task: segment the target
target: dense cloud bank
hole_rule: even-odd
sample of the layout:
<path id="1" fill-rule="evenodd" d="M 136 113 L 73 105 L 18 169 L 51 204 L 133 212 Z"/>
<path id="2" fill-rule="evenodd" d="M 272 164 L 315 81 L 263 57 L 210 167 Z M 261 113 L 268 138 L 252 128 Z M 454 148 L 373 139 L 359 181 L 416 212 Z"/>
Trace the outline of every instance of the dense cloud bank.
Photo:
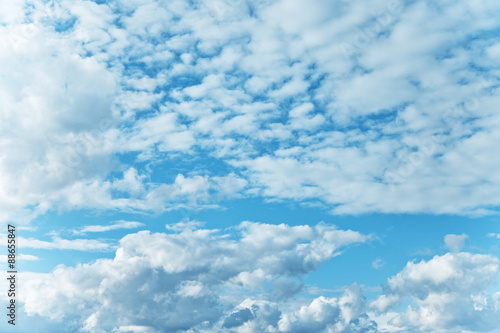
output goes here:
<path id="1" fill-rule="evenodd" d="M 69 267 L 61 265 L 49 274 L 28 274 L 24 276 L 22 299 L 27 315 L 44 317 L 55 328 L 69 325 L 72 331 L 105 332 L 215 332 L 410 332 L 420 331 L 437 332 L 493 332 L 497 328 L 500 302 L 500 293 L 490 294 L 489 289 L 498 280 L 499 260 L 493 256 L 463 252 L 450 253 L 420 262 L 410 262 L 397 274 L 388 279 L 383 293 L 375 299 L 367 300 L 360 286 L 355 282 L 336 297 L 314 296 L 302 282 L 305 275 L 314 271 L 323 263 L 339 255 L 346 247 L 367 242 L 372 237 L 349 230 L 339 230 L 333 226 L 320 224 L 315 227 L 278 225 L 244 222 L 229 234 L 219 230 L 205 229 L 192 221 L 170 226 L 168 233 L 152 233 L 146 231 L 130 234 L 122 238 L 114 259 L 100 259 L 93 263 Z"/>

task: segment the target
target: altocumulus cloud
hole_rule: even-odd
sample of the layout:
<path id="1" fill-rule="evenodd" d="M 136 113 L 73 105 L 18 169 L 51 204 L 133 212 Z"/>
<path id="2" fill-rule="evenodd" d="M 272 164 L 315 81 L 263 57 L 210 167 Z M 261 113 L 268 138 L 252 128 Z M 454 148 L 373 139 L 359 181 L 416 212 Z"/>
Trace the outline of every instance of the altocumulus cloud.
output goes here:
<path id="1" fill-rule="evenodd" d="M 254 196 L 322 205 L 334 214 L 385 213 L 444 213 L 482 215 L 493 213 L 500 202 L 496 144 L 498 140 L 498 81 L 486 73 L 496 68 L 499 47 L 492 35 L 499 27 L 497 17 L 500 5 L 493 1 L 430 4 L 424 1 L 371 1 L 369 8 L 360 1 L 240 1 L 237 5 L 224 1 L 141 1 L 113 0 L 105 3 L 63 0 L 54 2 L 29 1 L 29 6 L 2 5 L 1 44 L 2 75 L 0 80 L 3 108 L 0 130 L 10 138 L 0 142 L 1 219 L 31 219 L 51 209 L 108 209 L 155 212 L 188 207 L 215 208 L 222 197 Z M 154 167 L 131 171 L 131 164 L 159 165 L 172 161 L 183 165 L 177 171 L 169 170 L 164 179 L 149 181 Z M 174 197 L 164 193 L 189 182 L 198 183 L 202 196 L 182 190 Z M 231 178 L 237 185 L 221 190 L 219 180 Z M 352 44 L 356 52 L 346 54 L 340 45 Z M 220 168 L 205 167 L 206 160 L 220 162 Z M 204 192 L 216 199 L 207 201 Z"/>

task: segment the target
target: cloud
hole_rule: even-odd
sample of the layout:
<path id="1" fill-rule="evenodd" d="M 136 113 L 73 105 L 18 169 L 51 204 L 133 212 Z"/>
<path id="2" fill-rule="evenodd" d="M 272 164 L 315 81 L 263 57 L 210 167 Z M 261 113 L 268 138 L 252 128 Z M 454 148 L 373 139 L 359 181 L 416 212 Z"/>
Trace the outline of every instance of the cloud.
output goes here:
<path id="1" fill-rule="evenodd" d="M 499 203 L 497 170 L 500 164 L 494 143 L 498 141 L 498 84 L 486 74 L 495 69 L 496 42 L 489 37 L 500 26 L 495 14 L 500 8 L 492 1 L 477 6 L 465 1 L 432 6 L 422 2 L 374 1 L 370 10 L 359 1 L 296 1 L 257 1 L 236 6 L 225 1 L 197 3 L 114 0 L 105 4 L 86 1 L 62 1 L 52 5 L 37 1 L 31 6 L 5 6 L 0 36 L 4 46 L 0 59 L 3 63 L 0 89 L 5 111 L 1 115 L 2 132 L 6 139 L 1 141 L 0 218 L 28 221 L 49 210 L 77 208 L 157 211 L 161 205 L 178 206 L 175 199 L 165 193 L 174 177 L 194 178 L 189 160 L 205 171 L 201 177 L 237 177 L 224 185 L 236 197 L 257 195 L 270 200 L 291 200 L 306 204 L 322 205 L 333 214 L 392 213 L 423 213 L 481 215 L 493 214 Z M 160 180 L 154 176 L 162 200 L 136 200 L 148 186 L 149 176 L 162 169 Z M 110 202 L 107 188 L 115 175 L 125 172 L 123 179 L 116 180 L 115 189 L 125 191 L 125 197 Z M 77 191 L 102 195 L 103 205 L 89 195 L 76 199 Z M 347 56 L 341 47 L 348 44 L 356 50 Z M 130 168 L 145 162 L 144 170 Z M 166 164 L 180 167 L 161 169 Z"/>
<path id="2" fill-rule="evenodd" d="M 104 232 L 112 230 L 125 229 L 132 229 L 140 227 L 145 225 L 144 223 L 133 221 L 117 221 L 116 223 L 108 225 L 93 225 L 82 227 L 83 228 L 77 230 L 73 230 L 74 235 L 75 234 L 80 234 L 100 232 Z"/>
<path id="3" fill-rule="evenodd" d="M 396 295 L 392 294 L 394 295 L 382 295 L 378 297 L 373 301 L 370 303 L 370 307 L 374 309 L 380 313 L 384 313 L 389 309 L 399 304 L 401 300 L 400 296 Z"/>
<path id="4" fill-rule="evenodd" d="M 372 306 L 384 310 L 393 305 L 396 298 L 401 299 L 408 296 L 415 302 L 415 306 L 410 306 L 403 312 L 395 314 L 389 323 L 394 331 L 401 328 L 411 331 L 440 330 L 444 332 L 461 331 L 492 332 L 496 329 L 498 322 L 498 307 L 495 300 L 495 294 L 488 294 L 486 290 L 497 281 L 499 269 L 499 259 L 488 255 L 461 252 L 457 253 L 448 253 L 442 256 L 436 256 L 430 260 L 417 263 L 409 262 L 401 272 L 387 280 L 387 290 L 388 296 L 381 296 Z"/>
<path id="5" fill-rule="evenodd" d="M 305 332 L 309 331 L 322 332 L 375 332 L 377 328 L 377 324 L 369 319 L 364 311 L 365 305 L 364 303 L 365 299 L 361 292 L 361 290 L 357 284 L 354 284 L 348 288 L 340 298 L 333 298 L 319 297 L 312 301 L 309 305 L 305 305 L 295 312 L 288 314 L 284 314 L 278 323 L 279 332 Z"/>
<path id="6" fill-rule="evenodd" d="M 14 43 L 9 39 L 16 34 L 15 25 L 2 26 L 0 33 L 3 51 L 0 56 L 3 65 L 1 78 L 10 77 L 10 80 L 0 79 L 0 93 L 3 103 L 0 125 L 2 139 L 0 144 L 1 156 L 0 196 L 2 203 L 0 209 L 0 219 L 5 220 L 12 218 L 28 220 L 50 208 L 50 204 L 44 199 L 78 179 L 89 179 L 95 177 L 102 177 L 110 169 L 109 158 L 101 149 L 106 146 L 103 139 L 109 127 L 104 121 L 112 124 L 114 117 L 112 111 L 113 98 L 116 92 L 116 76 L 106 70 L 106 66 L 93 58 L 84 58 L 75 53 L 69 40 L 50 31 L 37 22 L 32 24 L 37 33 L 33 36 L 22 37 L 22 44 Z M 24 15 L 24 9 L 14 12 L 20 20 Z M 35 209 L 24 209 L 29 204 Z"/>
<path id="7" fill-rule="evenodd" d="M 377 324 L 369 319 L 364 311 L 365 305 L 365 299 L 361 292 L 361 290 L 357 284 L 352 284 L 344 293 L 340 298 L 330 298 L 320 297 L 315 299 L 307 306 L 303 306 L 298 310 L 292 313 L 283 315 L 278 324 L 279 332 L 304 332 L 308 331 L 325 332 L 331 331 L 334 332 L 375 332 L 377 328 Z"/>
<path id="8" fill-rule="evenodd" d="M 494 37 L 500 26 L 498 2 L 449 1 L 437 3 L 373 0 L 368 8 L 363 1 L 178 1 L 135 0 L 32 2 L 0 3 L 0 100 L 0 220 L 25 224 L 50 211 L 92 210 L 101 213 L 163 213 L 168 211 L 219 208 L 229 199 L 255 198 L 266 201 L 290 201 L 338 214 L 397 213 L 459 214 L 473 216 L 496 214 L 500 203 L 500 158 L 497 153 L 500 134 L 498 67 L 499 43 Z M 228 235 L 187 220 L 160 233 L 138 232 L 122 238 L 114 259 L 104 259 L 74 267 L 59 266 L 48 274 L 26 274 L 25 310 L 74 331 L 241 331 L 434 331 L 494 331 L 498 325 L 499 294 L 489 292 L 498 274 L 498 260 L 491 256 L 462 252 L 467 235 L 445 235 L 445 245 L 452 252 L 417 263 L 410 262 L 386 283 L 384 294 L 368 303 L 355 283 L 338 297 L 301 298 L 308 288 L 302 278 L 351 245 L 367 242 L 372 237 L 322 224 L 312 227 L 243 222 Z M 108 252 L 115 246 L 99 239 L 64 239 L 56 235 L 50 240 L 18 238 L 24 248 Z M 139 222 L 123 222 L 83 227 L 75 233 L 91 233 L 140 227 Z M 36 260 L 35 256 L 24 255 L 24 260 Z"/>
<path id="9" fill-rule="evenodd" d="M 17 259 L 21 261 L 36 261 L 40 260 L 40 258 L 34 255 L 22 254 L 18 254 L 16 258 Z M 4 262 L 8 262 L 8 255 L 0 255 L 0 259 Z"/>
<path id="10" fill-rule="evenodd" d="M 450 251 L 455 252 L 459 252 L 464 246 L 465 242 L 468 237 L 468 235 L 464 234 L 459 235 L 451 234 L 447 234 L 444 239 L 445 245 Z"/>
<path id="11" fill-rule="evenodd" d="M 459 331 L 494 332 L 498 323 L 499 294 L 491 291 L 497 280 L 500 267 L 499 259 L 490 255 L 461 252 L 452 252 L 417 262 L 410 261 L 400 272 L 387 279 L 381 295 L 368 301 L 357 283 L 346 286 L 337 297 L 308 294 L 303 278 L 314 271 L 324 262 L 333 258 L 347 247 L 369 241 L 372 237 L 348 230 L 340 230 L 327 224 L 293 226 L 243 222 L 237 227 L 224 231 L 205 228 L 195 220 L 168 226 L 168 233 L 153 233 L 145 231 L 129 234 L 121 239 L 114 259 L 99 259 L 95 262 L 69 267 L 61 265 L 49 273 L 22 273 L 23 289 L 20 300 L 24 310 L 32 321 L 43 320 L 48 325 L 67 325 L 69 331 L 145 331 L 254 332 L 302 332 L 314 330 L 318 332 L 437 331 L 448 333 Z"/>
<path id="12" fill-rule="evenodd" d="M 69 210 L 82 209 L 114 210 L 130 212 L 153 212 L 157 213 L 174 210 L 183 209 L 200 210 L 198 209 L 218 208 L 219 201 L 240 196 L 240 191 L 246 187 L 247 181 L 233 173 L 223 176 L 216 176 L 200 175 L 186 176 L 177 173 L 173 182 L 145 182 L 146 175 L 139 175 L 136 169 L 131 168 L 122 173 L 124 177 L 110 180 L 86 182 L 79 181 L 59 192 L 54 194 L 53 201 L 57 203 L 61 209 Z"/>
<path id="13" fill-rule="evenodd" d="M 53 236 L 51 241 L 47 241 L 31 238 L 17 237 L 18 242 L 22 248 L 38 249 L 55 250 L 67 250 L 90 251 L 109 251 L 111 248 L 111 244 L 97 240 L 93 239 L 64 239 L 57 236 Z M 4 239 L 6 244 L 6 236 Z"/>
<path id="14" fill-rule="evenodd" d="M 378 258 L 374 260 L 373 260 L 371 264 L 372 268 L 376 269 L 380 269 L 385 265 L 385 261 L 379 258 Z"/>
<path id="15" fill-rule="evenodd" d="M 52 273 L 27 276 L 22 299 L 26 313 L 31 316 L 38 315 L 60 323 L 68 320 L 78 322 L 80 327 L 92 331 L 120 329 L 127 327 L 143 327 L 145 317 L 149 326 L 158 331 L 179 331 L 202 328 L 206 325 L 223 328 L 236 328 L 255 318 L 275 318 L 278 310 L 266 310 L 266 306 L 249 309 L 255 313 L 236 307 L 245 301 L 247 292 L 260 290 L 259 295 L 271 309 L 282 306 L 274 296 L 279 294 L 284 302 L 299 290 L 300 280 L 304 275 L 317 269 L 321 264 L 337 255 L 340 250 L 347 246 L 367 242 L 371 237 L 348 230 L 340 230 L 328 225 L 308 226 L 269 225 L 260 223 L 245 222 L 239 225 L 239 235 L 234 240 L 216 230 L 201 229 L 191 226 L 166 234 L 143 231 L 123 237 L 114 259 L 100 259 L 93 263 L 72 267 L 58 266 Z M 348 295 L 341 299 L 338 306 L 346 323 L 358 315 L 357 300 Z M 254 274 L 261 271 L 261 283 L 253 284 L 244 279 L 245 274 Z M 300 326 L 303 319 L 297 314 L 291 320 L 290 325 Z M 265 285 L 272 281 L 271 289 L 267 291 Z M 310 311 L 316 311 L 314 304 Z"/>

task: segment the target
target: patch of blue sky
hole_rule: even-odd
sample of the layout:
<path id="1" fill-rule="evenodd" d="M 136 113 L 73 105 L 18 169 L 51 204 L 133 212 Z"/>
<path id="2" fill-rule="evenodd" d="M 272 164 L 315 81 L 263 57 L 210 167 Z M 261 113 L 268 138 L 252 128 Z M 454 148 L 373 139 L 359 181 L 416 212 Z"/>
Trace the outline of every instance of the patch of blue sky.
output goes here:
<path id="1" fill-rule="evenodd" d="M 340 255 L 323 264 L 317 271 L 306 278 L 304 282 L 320 287 L 324 287 L 333 282 L 336 287 L 348 285 L 353 281 L 369 286 L 380 286 L 386 282 L 387 277 L 395 275 L 410 261 L 428 260 L 435 255 L 441 255 L 449 251 L 444 246 L 443 239 L 448 234 L 464 234 L 469 235 L 464 250 L 471 250 L 496 255 L 500 253 L 495 247 L 498 246 L 499 241 L 486 237 L 491 230 L 498 230 L 498 218 L 484 218 L 473 220 L 465 217 L 442 215 L 390 215 L 374 214 L 360 217 L 330 217 L 324 221 L 334 224 L 343 229 L 348 228 L 366 234 L 374 234 L 376 238 L 365 244 L 361 244 L 347 249 Z M 372 267 L 373 260 L 381 259 L 384 263 L 378 270 Z"/>
<path id="2" fill-rule="evenodd" d="M 197 175 L 224 176 L 234 171 L 232 167 L 225 162 L 199 150 L 196 147 L 190 152 L 179 152 L 175 153 L 154 151 L 155 156 L 152 160 L 142 161 L 137 159 L 138 153 L 129 153 L 120 155 L 120 159 L 125 168 L 128 165 L 132 165 L 138 170 L 140 174 L 146 175 L 148 180 L 153 183 L 172 183 L 178 174 L 189 175 Z M 110 174 L 108 180 L 122 178 L 121 170 Z"/>
<path id="3" fill-rule="evenodd" d="M 77 18 L 75 17 L 70 17 L 70 18 L 59 20 L 55 22 L 51 23 L 57 33 L 64 33 L 70 31 L 74 27 L 77 22 Z"/>

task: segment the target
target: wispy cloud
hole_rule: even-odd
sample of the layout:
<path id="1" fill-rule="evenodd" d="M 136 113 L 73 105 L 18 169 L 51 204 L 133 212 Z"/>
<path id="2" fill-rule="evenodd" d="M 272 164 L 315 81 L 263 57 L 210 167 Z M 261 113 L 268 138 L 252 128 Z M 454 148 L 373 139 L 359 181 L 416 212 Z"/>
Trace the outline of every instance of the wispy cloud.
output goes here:
<path id="1" fill-rule="evenodd" d="M 79 229 L 72 230 L 72 234 L 80 234 L 91 233 L 104 232 L 113 230 L 126 229 L 133 229 L 145 226 L 145 224 L 140 222 L 132 221 L 118 221 L 112 224 L 106 225 L 93 225 L 85 226 Z"/>
<path id="2" fill-rule="evenodd" d="M 378 258 L 374 260 L 373 260 L 371 264 L 372 268 L 377 269 L 377 270 L 382 268 L 385 264 L 385 261 L 379 258 Z"/>
<path id="3" fill-rule="evenodd" d="M 57 236 L 53 236 L 51 240 L 47 241 L 34 238 L 17 237 L 17 242 L 21 248 L 35 249 L 56 250 L 66 250 L 89 251 L 108 251 L 112 249 L 112 244 L 104 242 L 99 240 L 93 239 L 64 239 Z M 7 238 L 3 236 L 0 240 L 7 244 Z"/>

